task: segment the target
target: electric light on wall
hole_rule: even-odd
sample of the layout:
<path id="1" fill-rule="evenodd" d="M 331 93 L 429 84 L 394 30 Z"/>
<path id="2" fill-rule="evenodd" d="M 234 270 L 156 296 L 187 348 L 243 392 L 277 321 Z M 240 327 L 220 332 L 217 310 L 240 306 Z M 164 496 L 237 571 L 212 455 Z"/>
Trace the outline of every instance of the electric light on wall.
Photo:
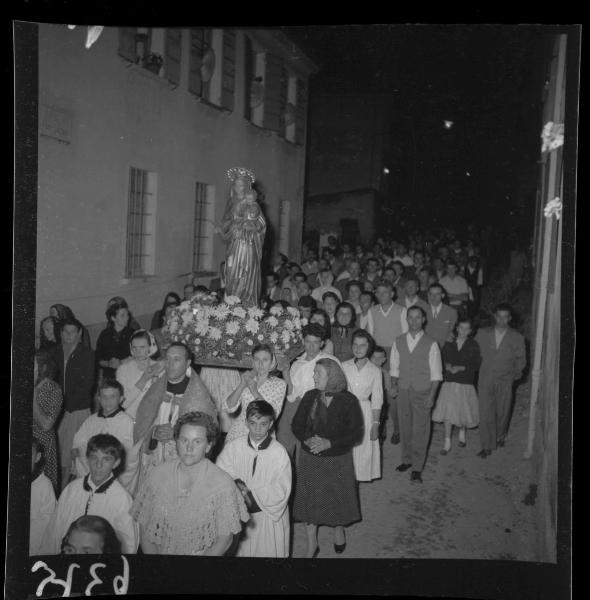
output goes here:
<path id="1" fill-rule="evenodd" d="M 454 123 L 453 121 L 449 120 L 444 120 L 444 126 L 446 129 L 450 129 L 453 127 Z"/>

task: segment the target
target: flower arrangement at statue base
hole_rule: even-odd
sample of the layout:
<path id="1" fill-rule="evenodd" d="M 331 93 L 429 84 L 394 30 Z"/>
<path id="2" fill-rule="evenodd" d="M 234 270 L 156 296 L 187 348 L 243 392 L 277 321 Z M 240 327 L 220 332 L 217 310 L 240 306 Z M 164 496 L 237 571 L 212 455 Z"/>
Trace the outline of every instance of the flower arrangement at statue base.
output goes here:
<path id="1" fill-rule="evenodd" d="M 167 345 L 173 342 L 183 342 L 193 351 L 195 363 L 203 365 L 252 368 L 251 352 L 256 345 L 266 343 L 274 347 L 276 353 L 283 354 L 291 359 L 303 352 L 302 326 L 298 309 L 291 307 L 285 309 L 279 306 L 273 306 L 267 316 L 259 307 L 244 307 L 239 298 L 231 296 L 219 303 L 215 293 L 183 302 L 173 310 L 161 332 Z"/>

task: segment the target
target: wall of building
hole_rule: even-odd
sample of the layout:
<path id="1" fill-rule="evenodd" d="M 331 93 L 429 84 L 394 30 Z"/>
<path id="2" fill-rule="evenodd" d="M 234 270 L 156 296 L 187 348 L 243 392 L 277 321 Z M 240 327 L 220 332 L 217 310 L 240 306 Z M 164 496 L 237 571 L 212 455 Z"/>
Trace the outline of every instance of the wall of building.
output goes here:
<path id="1" fill-rule="evenodd" d="M 361 239 L 368 240 L 374 235 L 375 225 L 375 193 L 372 189 L 338 194 L 309 197 L 306 200 L 306 207 L 304 228 L 307 233 L 323 230 L 340 232 L 340 219 L 350 219 L 357 220 Z"/>
<path id="2" fill-rule="evenodd" d="M 234 112 L 226 112 L 201 102 L 187 91 L 188 65 L 183 63 L 180 85 L 173 89 L 164 78 L 129 63 L 118 55 L 118 28 L 106 28 L 91 49 L 84 48 L 85 27 L 71 30 L 61 25 L 40 25 L 39 30 L 39 96 L 40 119 L 62 123 L 60 136 L 70 143 L 43 135 L 39 136 L 37 276 L 37 319 L 47 316 L 50 304 L 68 304 L 81 321 L 89 325 L 103 323 L 106 301 L 117 294 L 125 297 L 136 317 L 152 315 L 170 289 L 181 294 L 192 268 L 194 189 L 196 181 L 216 186 L 215 221 L 221 220 L 230 186 L 225 171 L 232 166 L 246 166 L 255 172 L 265 192 L 264 206 L 270 227 L 278 231 L 279 200 L 289 200 L 291 207 L 290 252 L 300 252 L 304 166 L 304 146 L 288 143 L 273 132 L 255 126 L 244 118 L 244 75 L 243 34 L 237 30 Z M 158 185 L 155 275 L 147 278 L 124 280 L 128 183 L 130 166 L 157 172 Z M 223 260 L 225 248 L 219 237 L 214 244 L 214 266 Z M 183 58 L 188 57 L 188 36 L 183 34 Z"/>
<path id="3" fill-rule="evenodd" d="M 309 156 L 308 195 L 313 196 L 371 187 L 375 189 L 380 189 L 383 164 L 383 146 L 386 139 L 390 134 L 390 124 L 393 111 L 391 96 L 384 94 L 317 94 L 310 97 L 310 125 Z"/>

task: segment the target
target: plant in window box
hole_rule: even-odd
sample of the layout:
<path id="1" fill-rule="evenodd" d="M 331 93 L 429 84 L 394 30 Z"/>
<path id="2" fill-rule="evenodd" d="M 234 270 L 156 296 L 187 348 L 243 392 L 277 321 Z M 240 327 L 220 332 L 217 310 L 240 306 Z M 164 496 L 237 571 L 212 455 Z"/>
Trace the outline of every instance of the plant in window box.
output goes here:
<path id="1" fill-rule="evenodd" d="M 158 75 L 162 67 L 164 61 L 162 56 L 157 53 L 149 53 L 144 57 L 143 62 L 143 66 L 147 69 Z"/>

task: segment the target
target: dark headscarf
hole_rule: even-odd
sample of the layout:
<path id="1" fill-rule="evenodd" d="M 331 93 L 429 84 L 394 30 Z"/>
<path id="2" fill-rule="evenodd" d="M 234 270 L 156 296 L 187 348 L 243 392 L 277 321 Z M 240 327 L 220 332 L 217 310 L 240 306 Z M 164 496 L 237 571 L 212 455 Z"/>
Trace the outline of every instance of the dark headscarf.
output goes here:
<path id="1" fill-rule="evenodd" d="M 308 417 L 306 428 L 309 437 L 315 433 L 319 427 L 327 421 L 327 407 L 324 401 L 325 394 L 332 395 L 347 389 L 347 381 L 345 375 L 340 366 L 335 360 L 328 358 L 324 358 L 317 361 L 316 364 L 321 366 L 327 370 L 328 379 L 325 390 L 319 392 L 315 398 Z"/>

